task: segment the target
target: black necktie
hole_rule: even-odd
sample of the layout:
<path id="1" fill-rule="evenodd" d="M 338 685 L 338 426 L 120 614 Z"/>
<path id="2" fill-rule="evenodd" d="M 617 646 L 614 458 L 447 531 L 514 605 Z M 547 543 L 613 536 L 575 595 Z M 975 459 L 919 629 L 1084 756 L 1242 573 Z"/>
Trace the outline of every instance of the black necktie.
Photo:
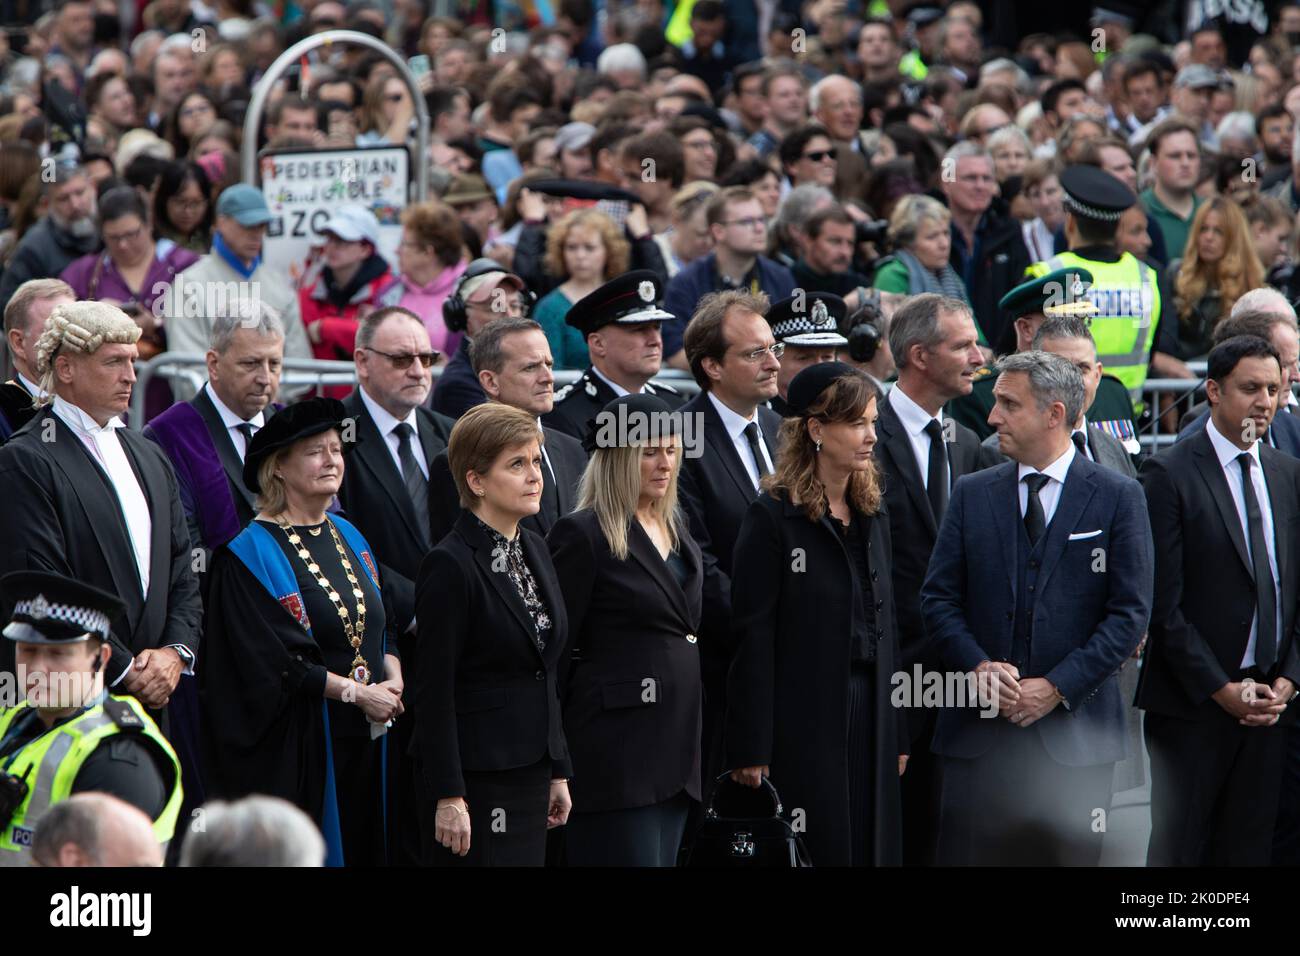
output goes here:
<path id="1" fill-rule="evenodd" d="M 241 433 L 244 439 L 244 449 L 240 455 L 241 461 L 245 458 L 252 441 L 254 432 L 251 423 L 244 421 L 234 426 L 235 430 Z"/>
<path id="2" fill-rule="evenodd" d="M 543 447 L 541 453 L 543 458 L 541 506 L 539 513 L 539 519 L 543 527 L 549 531 L 550 526 L 561 516 L 557 484 L 547 453 Z"/>
<path id="3" fill-rule="evenodd" d="M 422 543 L 428 544 L 430 523 L 427 479 L 422 472 L 417 461 L 413 447 L 414 439 L 414 431 L 408 422 L 400 422 L 392 429 L 399 439 L 398 454 L 404 484 L 413 506 L 418 525 L 417 534 Z"/>
<path id="4" fill-rule="evenodd" d="M 760 479 L 767 476 L 771 473 L 768 467 L 759 442 L 759 428 L 757 423 L 752 422 L 744 427 L 744 433 L 754 459 Z"/>
<path id="5" fill-rule="evenodd" d="M 1250 552 L 1257 595 L 1257 609 L 1258 619 L 1256 637 L 1255 664 L 1267 674 L 1276 660 L 1276 591 L 1269 561 L 1260 506 L 1251 478 L 1252 455 L 1243 452 L 1238 457 L 1243 479 L 1243 493 L 1249 533 Z"/>
<path id="6" fill-rule="evenodd" d="M 1085 433 L 1081 430 L 1072 432 L 1072 440 L 1078 450 L 1085 458 L 1089 457 L 1088 453 L 1087 440 Z"/>
<path id="7" fill-rule="evenodd" d="M 1027 507 L 1023 518 L 1025 527 L 1031 546 L 1035 546 L 1046 530 L 1045 512 L 1039 494 L 1041 490 L 1050 479 L 1045 475 L 1040 473 L 1026 474 L 1023 479 L 1028 489 Z"/>
<path id="8" fill-rule="evenodd" d="M 938 419 L 931 419 L 923 429 L 930 439 L 928 458 L 927 493 L 936 525 L 941 522 L 948 502 L 949 494 L 949 484 L 948 463 L 942 425 Z"/>

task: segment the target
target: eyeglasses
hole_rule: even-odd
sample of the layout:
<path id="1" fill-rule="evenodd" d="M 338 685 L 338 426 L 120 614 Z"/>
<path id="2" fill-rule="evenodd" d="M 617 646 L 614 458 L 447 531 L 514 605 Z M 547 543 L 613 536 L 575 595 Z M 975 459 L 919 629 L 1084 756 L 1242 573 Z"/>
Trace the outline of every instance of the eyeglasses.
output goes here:
<path id="1" fill-rule="evenodd" d="M 188 118 L 205 113 L 215 113 L 214 107 L 206 103 L 199 105 L 188 107 L 180 111 L 179 116 L 182 118 Z"/>
<path id="2" fill-rule="evenodd" d="M 436 350 L 419 353 L 391 354 L 369 347 L 362 347 L 369 351 L 374 352 L 384 357 L 398 370 L 408 369 L 417 358 L 425 369 L 431 368 L 440 356 L 440 352 Z"/>
<path id="3" fill-rule="evenodd" d="M 145 227 L 141 225 L 134 230 L 116 235 L 103 234 L 103 239 L 106 245 L 123 244 L 128 244 L 135 241 L 141 237 Z"/>
<path id="4" fill-rule="evenodd" d="M 168 199 L 168 202 L 175 205 L 179 209 L 187 211 L 198 211 L 207 205 L 207 200 L 202 198 L 198 199 L 183 199 L 173 196 Z"/>
<path id="5" fill-rule="evenodd" d="M 785 349 L 785 343 L 777 342 L 770 346 L 756 349 L 750 352 L 740 354 L 740 358 L 749 363 L 757 363 L 762 361 L 766 355 L 770 353 L 773 357 L 779 359 L 783 356 Z"/>
<path id="6" fill-rule="evenodd" d="M 830 149 L 814 151 L 803 154 L 802 158 L 816 162 L 821 162 L 830 159 L 834 159 L 838 156 L 835 148 Z"/>
<path id="7" fill-rule="evenodd" d="M 716 151 L 716 142 L 711 138 L 707 140 L 683 141 L 682 145 L 688 148 L 699 150 L 707 150 Z"/>
<path id="8" fill-rule="evenodd" d="M 747 217 L 741 219 L 726 221 L 723 224 L 727 226 L 738 226 L 751 229 L 758 227 L 766 227 L 766 220 L 761 217 Z"/>

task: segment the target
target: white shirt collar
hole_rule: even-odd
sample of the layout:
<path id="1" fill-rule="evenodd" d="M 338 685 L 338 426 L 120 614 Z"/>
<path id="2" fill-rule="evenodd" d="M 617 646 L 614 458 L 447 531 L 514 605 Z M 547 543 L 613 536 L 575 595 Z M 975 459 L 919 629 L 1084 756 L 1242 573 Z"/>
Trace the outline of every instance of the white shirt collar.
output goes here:
<path id="1" fill-rule="evenodd" d="M 42 392 L 41 387 L 36 383 L 32 381 L 15 369 L 15 376 L 23 387 L 31 394 L 35 397 L 39 397 Z"/>
<path id="2" fill-rule="evenodd" d="M 225 405 L 209 382 L 205 384 L 205 389 L 209 398 L 213 404 L 226 428 L 231 429 L 246 423 L 252 425 L 255 430 L 262 429 L 264 422 L 264 414 L 261 410 L 253 417 L 247 421 L 239 416 Z"/>
<path id="3" fill-rule="evenodd" d="M 907 395 L 902 388 L 897 386 L 889 391 L 887 398 L 900 420 L 908 434 L 915 436 L 921 434 L 932 420 L 937 420 L 942 424 L 942 415 L 932 416 Z"/>
<path id="4" fill-rule="evenodd" d="M 1206 431 L 1221 467 L 1226 468 L 1230 465 L 1240 468 L 1235 463 L 1237 458 L 1242 454 L 1243 450 L 1228 440 L 1217 428 L 1211 416 L 1206 425 Z M 1257 468 L 1260 464 L 1259 451 L 1259 440 L 1255 440 L 1249 451 Z"/>
<path id="5" fill-rule="evenodd" d="M 56 395 L 52 404 L 52 410 L 71 426 L 90 435 L 99 435 L 110 434 L 117 428 L 125 427 L 125 423 L 118 417 L 111 418 L 106 425 L 101 426 L 87 413 L 77 406 Z"/>
<path id="6" fill-rule="evenodd" d="M 383 408 L 370 397 L 364 387 L 359 387 L 359 392 L 364 405 L 382 436 L 387 437 L 399 423 L 404 422 L 411 426 L 414 433 L 418 434 L 418 420 L 415 408 L 412 408 L 406 417 L 400 420 L 396 418 Z"/>
<path id="7" fill-rule="evenodd" d="M 625 395 L 630 394 L 628 390 L 605 375 L 593 364 L 591 368 L 592 372 L 609 386 L 615 393 L 617 398 Z M 646 393 L 646 387 L 642 386 L 640 393 Z"/>
<path id="8" fill-rule="evenodd" d="M 1040 472 L 1036 469 L 1026 464 L 1020 464 L 1018 468 L 1017 480 L 1022 482 L 1026 475 L 1041 473 L 1063 485 L 1065 479 L 1076 455 L 1076 446 L 1070 440 L 1064 453 Z"/>
<path id="9" fill-rule="evenodd" d="M 734 441 L 742 435 L 746 426 L 757 421 L 757 410 L 750 418 L 746 419 L 727 406 L 710 391 L 707 395 L 720 416 L 730 438 Z"/>

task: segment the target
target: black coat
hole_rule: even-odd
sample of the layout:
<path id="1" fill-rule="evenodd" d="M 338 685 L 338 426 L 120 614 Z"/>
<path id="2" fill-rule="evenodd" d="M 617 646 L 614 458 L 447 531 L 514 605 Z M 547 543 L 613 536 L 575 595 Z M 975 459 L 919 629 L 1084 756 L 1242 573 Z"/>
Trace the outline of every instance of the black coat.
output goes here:
<path id="1" fill-rule="evenodd" d="M 554 409 L 542 417 L 544 424 L 573 437 L 581 442 L 587 435 L 588 424 L 606 405 L 617 397 L 610 386 L 589 367 L 581 377 L 556 393 Z M 672 408 L 678 408 L 684 401 L 683 396 L 670 386 L 658 383 L 647 383 L 647 391 L 661 398 Z"/>
<path id="2" fill-rule="evenodd" d="M 36 413 L 33 403 L 33 397 L 16 377 L 0 386 L 0 440 L 6 439 L 29 421 Z"/>
<path id="3" fill-rule="evenodd" d="M 470 362 L 469 353 L 470 339 L 463 335 L 457 350 L 435 383 L 431 399 L 431 406 L 433 410 L 452 419 L 457 419 L 471 407 L 486 402 L 488 398 Z"/>
<path id="4" fill-rule="evenodd" d="M 1236 677 L 1256 613 L 1256 592 L 1247 543 L 1224 473 L 1205 430 L 1172 446 L 1144 462 L 1140 477 L 1147 499 L 1156 554 L 1154 603 L 1136 705 L 1153 713 L 1190 720 L 1228 719 L 1211 694 Z M 1261 443 L 1260 461 L 1272 506 L 1282 607 L 1275 672 L 1300 685 L 1300 655 L 1295 581 L 1300 547 L 1300 461 Z M 1293 718 L 1293 707 L 1283 717 L 1289 723 Z"/>
<path id="5" fill-rule="evenodd" d="M 705 568 L 703 629 L 706 636 L 705 655 L 713 656 L 709 642 L 722 643 L 721 652 L 730 644 L 731 582 L 733 551 L 748 505 L 759 496 L 714 405 L 705 392 L 701 392 L 681 407 L 682 416 L 702 415 L 703 429 L 702 454 L 698 457 L 684 456 L 679 479 L 679 493 L 690 524 L 691 533 L 701 550 Z M 762 406 L 757 409 L 758 422 L 774 464 L 776 459 L 781 416 Z"/>
<path id="6" fill-rule="evenodd" d="M 1003 205 L 996 199 L 977 227 L 977 241 L 979 257 L 973 268 L 967 291 L 974 316 L 989 345 L 997 348 L 1013 319 L 999 307 L 1000 298 L 1023 281 L 1025 271 L 1032 263 L 1019 221 L 1003 211 Z M 954 237 L 950 264 L 964 280 L 958 247 Z M 957 233 L 955 224 L 952 228 L 955 237 Z"/>
<path id="7" fill-rule="evenodd" d="M 0 500 L 8 503 L 0 527 L 0 572 L 31 569 L 53 571 L 117 594 L 126 606 L 125 620 L 114 625 L 113 655 L 104 672 L 109 684 L 119 679 L 131 662 L 131 657 L 144 650 L 178 644 L 198 655 L 202 609 L 186 520 L 172 467 L 159 447 L 138 433 L 122 427 L 116 432 L 144 492 L 152 518 L 150 584 L 147 595 L 142 594 L 135 558 L 120 504 L 106 474 L 74 432 L 47 406 L 0 449 Z M 11 607 L 1 609 L 7 622 Z M 12 642 L 3 641 L 9 652 L 12 656 Z"/>
<path id="8" fill-rule="evenodd" d="M 784 498 L 763 493 L 749 508 L 738 540 L 732 578 L 733 630 L 736 646 L 727 686 L 726 768 L 766 765 L 786 808 L 803 808 L 807 825 L 804 836 L 815 866 L 848 865 L 851 860 L 848 763 L 848 694 L 855 601 L 849 599 L 856 584 L 853 562 L 828 514 L 816 523 Z M 909 752 L 906 729 L 891 703 L 891 680 L 899 654 L 889 567 L 875 566 L 876 625 L 883 629 L 875 664 L 875 850 L 877 866 L 901 863 L 901 805 L 897 756 Z M 877 564 L 886 564 L 891 550 L 889 519 L 883 510 L 869 520 L 871 553 Z M 802 555 L 804 563 L 792 560 L 792 554 Z"/>
<path id="9" fill-rule="evenodd" d="M 531 766 L 549 756 L 554 762 L 553 776 L 567 777 L 572 773 L 562 725 L 558 672 L 569 634 L 564 599 L 544 539 L 521 526 L 524 555 L 553 624 L 544 652 L 538 651 L 531 617 L 508 575 L 494 569 L 493 543 L 470 512 L 460 515 L 451 533 L 424 558 L 415 585 L 420 657 L 413 687 L 417 725 L 410 751 L 418 761 L 417 775 L 429 800 L 466 795 L 465 774 L 501 771 Z"/>
<path id="10" fill-rule="evenodd" d="M 426 539 L 427 530 L 420 529 L 401 475 L 384 438 L 380 433 L 359 394 L 355 389 L 343 402 L 348 416 L 355 420 L 357 444 L 347 460 L 339 496 L 344 512 L 371 546 L 381 567 L 381 579 L 386 596 L 392 603 L 399 633 L 404 633 L 414 613 L 414 579 L 421 561 L 433 542 Z M 416 409 L 418 437 L 427 465 L 446 448 L 453 421 L 444 416 L 422 407 Z"/>
<path id="11" fill-rule="evenodd" d="M 612 553 L 594 510 L 586 509 L 560 519 L 547 537 L 569 617 L 571 663 L 564 680 L 564 723 L 575 772 L 570 789 L 578 811 L 602 811 L 646 806 L 668 800 L 684 791 L 700 800 L 701 682 L 696 632 L 700 622 L 703 573 L 700 552 L 687 532 L 679 539 L 679 552 L 689 572 L 684 590 L 637 520 L 629 521 L 627 559 L 619 560 Z"/>
<path id="12" fill-rule="evenodd" d="M 551 482 L 550 473 L 543 463 L 543 493 L 539 513 L 521 521 L 521 526 L 545 537 L 560 516 L 571 513 L 577 506 L 578 487 L 587 464 L 587 456 L 579 441 L 544 425 L 544 452 L 555 475 L 555 482 Z M 435 545 L 442 540 L 453 527 L 461 513 L 458 490 L 450 471 L 448 453 L 444 450 L 431 461 L 429 486 L 430 496 L 429 506 L 431 527 L 430 541 Z"/>

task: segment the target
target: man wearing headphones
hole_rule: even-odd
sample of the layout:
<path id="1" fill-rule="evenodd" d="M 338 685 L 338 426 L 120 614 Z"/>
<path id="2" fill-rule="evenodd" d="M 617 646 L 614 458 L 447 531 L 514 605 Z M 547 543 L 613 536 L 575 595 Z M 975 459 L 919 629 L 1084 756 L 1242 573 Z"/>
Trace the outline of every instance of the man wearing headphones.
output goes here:
<path id="1" fill-rule="evenodd" d="M 28 864 L 34 830 L 48 809 L 76 792 L 97 791 L 112 794 L 141 809 L 153 822 L 154 835 L 164 848 L 174 833 L 183 797 L 177 755 L 137 699 L 107 693 L 102 670 L 111 655 L 112 621 L 123 617 L 125 606 L 112 594 L 67 577 L 43 571 L 15 571 L 0 579 L 0 593 L 15 610 L 2 635 L 16 644 L 17 680 L 0 693 L 10 693 L 19 685 L 25 697 L 22 702 L 0 699 L 0 867 Z"/>
<path id="2" fill-rule="evenodd" d="M 507 316 L 518 317 L 527 316 L 531 309 L 533 297 L 519 277 L 507 271 L 495 259 L 479 258 L 470 263 L 453 293 L 443 304 L 444 321 L 449 331 L 466 333 L 455 354 L 442 372 L 433 390 L 432 410 L 456 419 L 470 408 L 487 401 L 487 397 L 471 364 L 470 350 L 473 337 L 492 321 Z"/>

